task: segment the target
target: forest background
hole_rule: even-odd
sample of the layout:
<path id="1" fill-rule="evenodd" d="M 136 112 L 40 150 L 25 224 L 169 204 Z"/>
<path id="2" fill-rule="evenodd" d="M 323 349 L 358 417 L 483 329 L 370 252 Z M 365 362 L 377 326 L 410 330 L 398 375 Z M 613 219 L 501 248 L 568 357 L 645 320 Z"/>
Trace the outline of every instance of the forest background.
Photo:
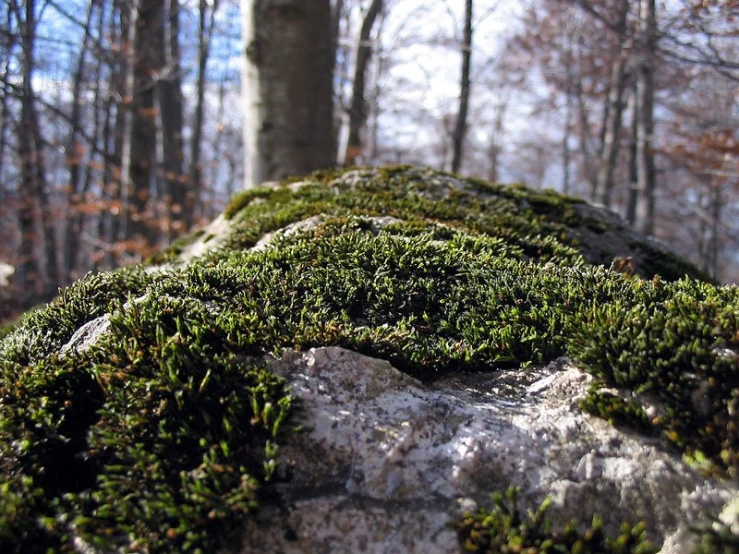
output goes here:
<path id="1" fill-rule="evenodd" d="M 634 226 L 664 242 L 724 282 L 739 282 L 739 0 L 268 0 L 7 0 L 0 20 L 0 282 L 0 320 L 47 299 L 83 274 L 135 262 L 220 213 L 231 194 L 255 183 L 255 154 L 249 133 L 261 125 L 240 92 L 245 60 L 253 57 L 249 33 L 275 33 L 310 4 L 313 28 L 331 49 L 325 71 L 331 99 L 329 132 L 323 133 L 322 156 L 309 156 L 317 166 L 403 163 L 427 165 L 493 181 L 518 182 L 580 196 L 614 210 Z M 255 5 L 278 6 L 260 23 Z"/>

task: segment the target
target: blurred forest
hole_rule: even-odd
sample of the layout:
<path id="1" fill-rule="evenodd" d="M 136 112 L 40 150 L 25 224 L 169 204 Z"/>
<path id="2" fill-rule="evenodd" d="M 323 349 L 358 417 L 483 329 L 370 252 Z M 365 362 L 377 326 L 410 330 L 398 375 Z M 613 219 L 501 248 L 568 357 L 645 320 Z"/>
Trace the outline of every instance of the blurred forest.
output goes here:
<path id="1" fill-rule="evenodd" d="M 501 182 L 517 181 L 581 196 L 616 211 L 632 224 L 670 245 L 724 282 L 739 282 L 739 0 L 331 0 L 328 25 L 333 53 L 333 157 L 338 165 L 421 164 Z M 252 9 L 246 0 L 171 0 L 5 0 L 0 15 L 0 320 L 54 296 L 59 288 L 87 273 L 135 262 L 220 212 L 231 194 L 249 184 L 250 158 L 245 150 L 243 129 L 256 125 L 244 110 L 240 86 L 245 53 L 251 55 L 242 38 L 242 10 Z"/>

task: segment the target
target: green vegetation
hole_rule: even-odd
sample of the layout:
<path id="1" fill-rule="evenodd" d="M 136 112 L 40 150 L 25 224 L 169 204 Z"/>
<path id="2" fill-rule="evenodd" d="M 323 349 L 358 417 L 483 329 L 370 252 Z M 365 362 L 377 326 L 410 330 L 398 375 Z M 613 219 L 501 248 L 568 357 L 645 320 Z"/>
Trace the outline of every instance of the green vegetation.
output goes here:
<path id="1" fill-rule="evenodd" d="M 485 554 L 655 554 L 659 550 L 647 541 L 644 524 L 631 525 L 623 523 L 619 537 L 611 538 L 604 533 L 602 521 L 595 515 L 589 527 L 582 531 L 578 531 L 577 522 L 573 521 L 561 530 L 553 530 L 552 525 L 546 516 L 552 501 L 548 498 L 535 510 L 531 510 L 524 516 L 519 510 L 517 501 L 518 489 L 511 487 L 506 492 L 505 496 L 500 492 L 493 494 L 493 505 L 490 510 L 482 509 L 476 514 L 465 514 L 457 529 L 460 542 L 465 552 Z"/>
<path id="2" fill-rule="evenodd" d="M 0 551 L 33 552 L 63 549 L 73 535 L 101 547 L 154 552 L 210 551 L 267 495 L 277 462 L 278 444 L 290 426 L 291 402 L 282 382 L 264 369 L 263 357 L 290 348 L 335 345 L 383 358 L 420 379 L 431 380 L 444 372 L 523 367 L 569 353 L 599 379 L 582 407 L 613 422 L 664 435 L 666 443 L 715 472 L 737 477 L 739 380 L 739 289 L 684 279 L 670 263 L 662 276 L 628 276 L 585 260 L 571 230 L 594 222 L 577 214 L 578 200 L 516 187 L 457 181 L 434 171 L 398 167 L 350 174 L 326 173 L 279 187 L 255 189 L 236 196 L 226 212 L 234 227 L 225 244 L 191 265 L 174 265 L 163 273 L 136 268 L 83 278 L 46 307 L 26 316 L 0 343 Z M 59 352 L 78 328 L 100 317 L 108 317 L 107 331 L 85 351 Z M 663 405 L 662 416 L 650 419 L 638 401 L 604 393 L 604 385 L 653 396 Z M 325 214 L 312 228 L 276 236 L 268 249 L 248 251 L 265 234 L 317 214 Z M 686 263 L 679 270 L 700 275 Z M 573 529 L 567 536 L 582 539 Z"/>

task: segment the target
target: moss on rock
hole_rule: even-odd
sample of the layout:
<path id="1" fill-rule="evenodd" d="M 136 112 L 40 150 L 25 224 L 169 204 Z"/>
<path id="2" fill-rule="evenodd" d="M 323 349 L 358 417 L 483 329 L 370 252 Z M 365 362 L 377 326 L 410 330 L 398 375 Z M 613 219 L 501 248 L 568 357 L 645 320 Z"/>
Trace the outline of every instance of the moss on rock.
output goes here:
<path id="1" fill-rule="evenodd" d="M 290 422 L 291 400 L 282 381 L 263 368 L 262 357 L 283 349 L 335 345 L 387 359 L 397 367 L 425 381 L 452 371 L 488 371 L 545 362 L 568 353 L 606 385 L 658 398 L 661 414 L 647 417 L 636 396 L 626 401 L 595 387 L 585 407 L 598 415 L 657 433 L 691 457 L 707 461 L 715 471 L 737 478 L 739 443 L 739 289 L 705 283 L 697 269 L 664 253 L 638 263 L 633 276 L 610 269 L 611 261 L 660 248 L 625 233 L 608 217 L 573 198 L 516 187 L 506 187 L 405 166 L 323 173 L 238 194 L 225 211 L 231 229 L 209 252 L 189 263 L 177 261 L 187 242 L 158 259 L 168 261 L 167 268 L 135 268 L 83 278 L 44 308 L 28 316 L 0 342 L 0 491 L 0 550 L 26 552 L 64 549 L 74 537 L 105 549 L 162 552 L 211 550 L 254 509 L 269 489 L 279 444 Z M 69 346 L 80 327 L 100 324 L 100 338 L 83 349 Z M 317 215 L 322 216 L 291 232 L 277 231 Z M 596 236 L 610 236 L 603 244 L 582 244 Z"/>

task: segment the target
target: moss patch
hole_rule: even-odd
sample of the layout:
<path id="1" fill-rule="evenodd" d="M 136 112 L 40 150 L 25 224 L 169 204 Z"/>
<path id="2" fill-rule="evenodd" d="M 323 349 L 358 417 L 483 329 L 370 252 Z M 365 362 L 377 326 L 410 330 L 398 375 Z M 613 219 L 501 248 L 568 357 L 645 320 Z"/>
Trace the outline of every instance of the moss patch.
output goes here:
<path id="1" fill-rule="evenodd" d="M 74 535 L 100 547 L 159 552 L 211 550 L 268 494 L 278 449 L 292 410 L 283 382 L 263 369 L 263 356 L 285 349 L 335 345 L 383 358 L 420 379 L 430 380 L 445 372 L 523 367 L 569 353 L 604 384 L 655 396 L 664 406 L 663 415 L 651 420 L 637 403 L 606 395 L 596 385 L 584 407 L 600 416 L 663 435 L 667 444 L 727 475 L 736 476 L 739 431 L 736 427 L 739 391 L 739 289 L 686 280 L 669 283 L 649 273 L 646 279 L 594 265 L 577 242 L 573 228 L 595 225 L 576 210 L 581 201 L 550 193 L 464 180 L 428 170 L 400 167 L 317 174 L 303 181 L 247 191 L 236 197 L 225 212 L 234 226 L 226 242 L 196 262 L 159 273 L 136 268 L 81 279 L 48 306 L 28 316 L 0 342 L 0 551 L 27 552 L 64 549 Z M 59 353 L 78 328 L 105 316 L 109 326 L 101 341 L 83 352 Z M 265 250 L 249 251 L 264 235 L 317 214 L 326 216 L 309 229 L 277 236 Z M 652 269 L 698 274 L 690 264 L 662 266 L 658 258 Z M 393 216 L 380 225 L 373 216 Z"/>
<path id="2" fill-rule="evenodd" d="M 602 521 L 595 515 L 587 529 L 578 529 L 578 523 L 573 521 L 561 530 L 553 529 L 551 522 L 547 520 L 547 512 L 552 504 L 548 498 L 535 510 L 522 514 L 518 506 L 517 497 L 519 491 L 515 488 L 509 488 L 505 495 L 498 493 L 493 494 L 493 506 L 489 509 L 481 509 L 478 513 L 466 514 L 457 529 L 459 538 L 464 551 L 485 554 L 655 554 L 659 551 L 646 538 L 644 524 L 631 525 L 625 522 L 618 537 L 612 538 L 604 534 Z"/>

